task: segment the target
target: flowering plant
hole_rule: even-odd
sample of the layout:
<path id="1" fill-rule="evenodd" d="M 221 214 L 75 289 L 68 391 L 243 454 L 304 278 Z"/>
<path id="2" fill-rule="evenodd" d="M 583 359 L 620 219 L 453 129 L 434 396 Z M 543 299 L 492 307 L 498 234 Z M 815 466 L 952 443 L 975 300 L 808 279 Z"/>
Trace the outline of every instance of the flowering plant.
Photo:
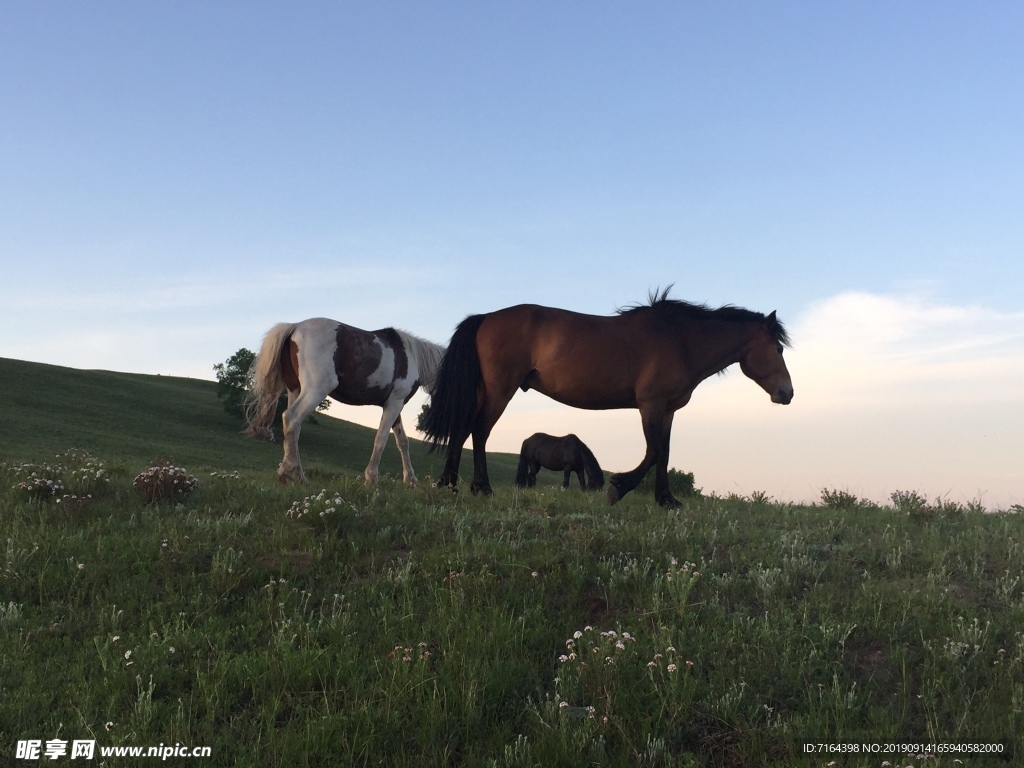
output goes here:
<path id="1" fill-rule="evenodd" d="M 153 466 L 136 476 L 133 482 L 133 487 L 145 504 L 149 504 L 161 501 L 180 501 L 198 489 L 198 479 L 194 476 L 190 476 L 184 468 L 169 466 Z"/>

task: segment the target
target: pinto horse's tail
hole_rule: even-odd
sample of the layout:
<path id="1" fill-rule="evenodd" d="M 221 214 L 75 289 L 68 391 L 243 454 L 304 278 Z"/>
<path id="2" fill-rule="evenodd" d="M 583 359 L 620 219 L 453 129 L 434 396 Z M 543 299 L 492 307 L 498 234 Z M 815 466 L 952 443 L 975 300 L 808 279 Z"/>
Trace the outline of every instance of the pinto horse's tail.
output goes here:
<path id="1" fill-rule="evenodd" d="M 482 379 L 481 367 L 476 342 L 477 331 L 487 315 L 470 315 L 458 325 L 451 339 L 437 375 L 430 405 L 425 417 L 422 430 L 427 437 L 431 451 L 457 443 L 459 447 L 471 433 L 478 408 L 478 394 Z"/>
<path id="2" fill-rule="evenodd" d="M 270 426 L 274 418 L 279 397 L 286 389 L 282 369 L 281 359 L 282 353 L 296 327 L 295 323 L 279 323 L 269 330 L 265 336 L 259 352 L 250 369 L 251 387 L 245 401 L 244 409 L 246 422 L 245 433 L 251 436 L 259 436 L 273 441 L 273 432 Z"/>
<path id="3" fill-rule="evenodd" d="M 603 488 L 604 482 L 604 474 L 593 452 L 584 444 L 580 441 L 581 456 L 583 461 L 585 473 L 588 479 L 587 487 L 591 490 L 597 490 Z"/>

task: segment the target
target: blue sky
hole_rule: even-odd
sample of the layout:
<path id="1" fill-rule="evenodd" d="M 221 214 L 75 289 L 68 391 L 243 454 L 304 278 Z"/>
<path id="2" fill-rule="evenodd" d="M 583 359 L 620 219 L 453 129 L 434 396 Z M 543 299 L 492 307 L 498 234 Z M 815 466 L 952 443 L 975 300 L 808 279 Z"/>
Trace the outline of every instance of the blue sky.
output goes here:
<path id="1" fill-rule="evenodd" d="M 516 3 L 54 3 L 0 6 L 0 163 L 1 355 L 64 365 L 212 378 L 211 366 L 244 345 L 253 349 L 273 322 L 325 315 L 366 329 L 394 325 L 443 343 L 463 316 L 527 301 L 604 314 L 673 282 L 676 297 L 777 312 L 793 329 L 794 404 L 776 409 L 738 372 L 706 384 L 676 422 L 672 464 L 695 472 L 707 490 L 814 499 L 826 484 L 882 499 L 897 488 L 1005 505 L 1024 501 L 1024 396 L 1019 385 L 1024 367 L 1024 100 L 1024 8 L 1015 3 Z M 637 414 L 576 412 L 526 397 L 498 425 L 493 448 L 513 451 L 531 431 L 577 431 L 612 469 L 632 467 L 642 455 Z M 375 423 L 371 408 L 347 416 Z"/>

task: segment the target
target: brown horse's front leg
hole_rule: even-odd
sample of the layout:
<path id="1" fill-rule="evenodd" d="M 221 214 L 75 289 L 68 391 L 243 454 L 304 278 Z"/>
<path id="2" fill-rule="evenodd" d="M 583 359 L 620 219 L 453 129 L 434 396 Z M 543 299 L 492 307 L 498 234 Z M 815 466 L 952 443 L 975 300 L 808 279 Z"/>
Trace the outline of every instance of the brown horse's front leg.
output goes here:
<path id="1" fill-rule="evenodd" d="M 642 421 L 647 448 L 643 461 L 632 471 L 611 476 L 607 496 L 609 504 L 613 505 L 629 492 L 635 489 L 652 466 L 656 467 L 655 486 L 655 499 L 661 506 L 668 507 L 679 506 L 679 502 L 672 495 L 668 484 L 667 473 L 671 427 L 674 413 L 661 408 L 641 409 Z"/>

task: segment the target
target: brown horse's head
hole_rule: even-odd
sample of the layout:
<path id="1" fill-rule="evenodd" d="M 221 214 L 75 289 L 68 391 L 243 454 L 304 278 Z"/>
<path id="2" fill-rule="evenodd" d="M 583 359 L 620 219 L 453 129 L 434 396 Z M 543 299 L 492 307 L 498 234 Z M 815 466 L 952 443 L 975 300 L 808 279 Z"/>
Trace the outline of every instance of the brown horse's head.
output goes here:
<path id="1" fill-rule="evenodd" d="M 788 404 L 793 400 L 794 388 L 783 355 L 784 348 L 789 345 L 789 338 L 785 329 L 773 311 L 758 328 L 754 336 L 744 350 L 740 363 L 742 372 L 766 391 L 771 397 L 773 403 Z"/>

